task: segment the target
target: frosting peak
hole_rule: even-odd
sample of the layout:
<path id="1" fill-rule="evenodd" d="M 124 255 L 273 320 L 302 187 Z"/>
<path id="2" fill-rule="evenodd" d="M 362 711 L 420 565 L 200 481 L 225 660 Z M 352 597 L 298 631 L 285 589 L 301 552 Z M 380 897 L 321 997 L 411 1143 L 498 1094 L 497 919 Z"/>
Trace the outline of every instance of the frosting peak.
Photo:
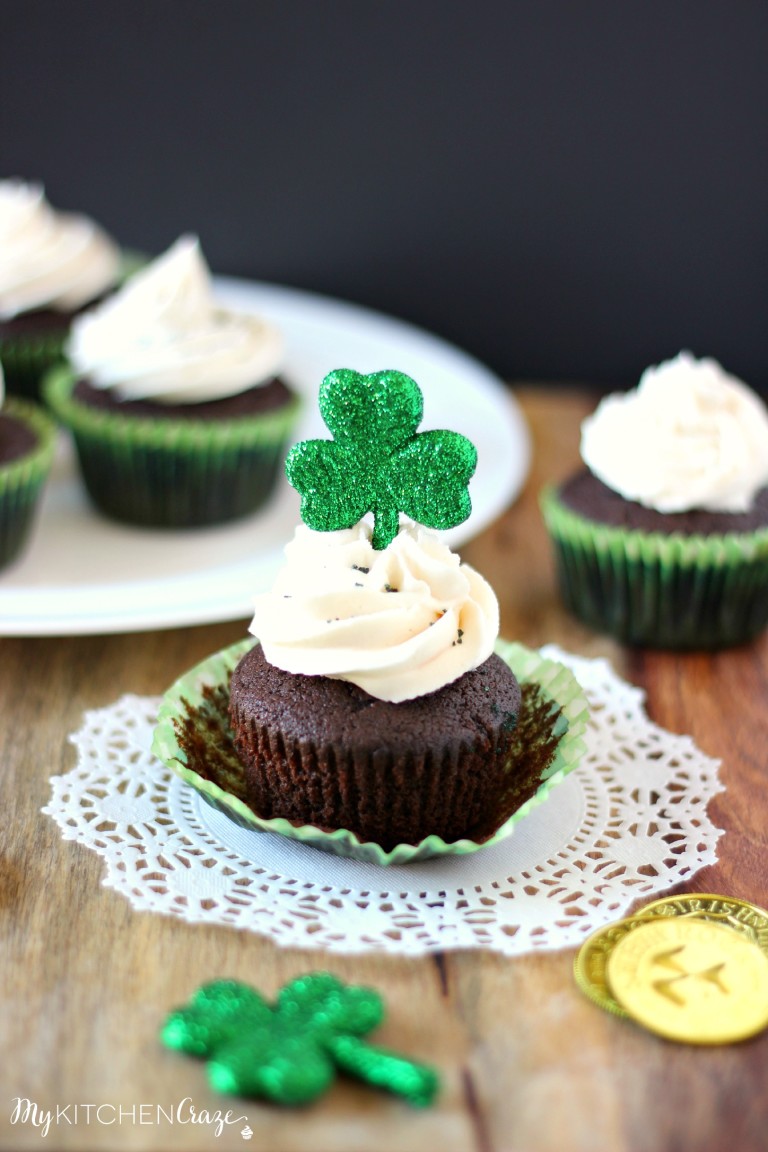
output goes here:
<path id="1" fill-rule="evenodd" d="M 645 370 L 635 391 L 604 397 L 593 415 L 582 423 L 581 455 L 590 471 L 621 496 L 666 514 L 694 509 L 734 512 L 749 511 L 757 492 L 768 483 L 768 412 L 759 397 L 740 380 L 726 373 L 715 359 L 698 359 L 683 351 L 676 358 Z"/>
<path id="2" fill-rule="evenodd" d="M 404 527 L 384 550 L 373 550 L 370 527 L 364 521 L 351 529 L 320 533 L 301 525 L 286 548 L 286 565 L 279 573 L 272 591 L 257 597 L 250 631 L 260 639 L 267 661 L 287 672 L 345 679 L 378 698 L 395 703 L 434 692 L 484 662 L 491 655 L 499 628 L 499 610 L 495 595 L 486 581 L 429 531 L 417 526 Z"/>
<path id="3" fill-rule="evenodd" d="M 120 261 L 118 246 L 87 216 L 55 211 L 46 200 L 43 186 L 14 179 L 0 180 L 0 318 L 7 319 L 24 312 L 46 308 L 64 312 L 77 310 L 113 286 L 118 277 Z"/>
<path id="4" fill-rule="evenodd" d="M 282 340 L 279 331 L 256 315 L 222 309 L 214 300 L 210 273 L 195 236 L 182 236 L 169 250 L 132 277 L 122 289 L 102 305 L 78 318 L 73 324 L 67 351 L 75 372 L 97 387 L 112 389 L 123 399 L 144 398 L 167 403 L 196 403 L 226 397 L 266 382 L 276 374 L 282 358 Z"/>

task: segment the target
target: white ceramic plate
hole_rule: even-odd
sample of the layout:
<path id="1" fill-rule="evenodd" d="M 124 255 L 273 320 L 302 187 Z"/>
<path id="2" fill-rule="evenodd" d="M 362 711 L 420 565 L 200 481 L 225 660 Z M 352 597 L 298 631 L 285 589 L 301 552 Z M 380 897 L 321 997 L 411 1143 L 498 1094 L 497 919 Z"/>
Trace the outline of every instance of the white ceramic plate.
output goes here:
<path id="1" fill-rule="evenodd" d="M 63 435 L 30 543 L 23 556 L 0 576 L 0 635 L 63 635 L 126 632 L 239 619 L 249 616 L 253 595 L 269 586 L 299 517 L 299 498 L 282 477 L 269 506 L 251 518 L 214 529 L 171 531 L 136 529 L 110 522 L 91 509 L 80 483 L 72 450 Z M 351 304 L 283 287 L 218 277 L 215 283 L 217 298 L 230 305 L 259 312 L 277 323 L 284 334 L 287 353 L 284 375 L 309 401 L 294 439 L 329 436 L 315 405 L 322 376 L 334 368 L 347 367 L 366 372 L 392 367 L 412 375 L 425 395 L 423 428 L 449 427 L 468 435 L 478 449 L 479 465 L 469 487 L 474 509 L 468 521 L 445 535 L 454 547 L 480 531 L 517 496 L 529 468 L 530 444 L 526 425 L 509 390 L 482 364 L 443 340 L 403 322 Z"/>

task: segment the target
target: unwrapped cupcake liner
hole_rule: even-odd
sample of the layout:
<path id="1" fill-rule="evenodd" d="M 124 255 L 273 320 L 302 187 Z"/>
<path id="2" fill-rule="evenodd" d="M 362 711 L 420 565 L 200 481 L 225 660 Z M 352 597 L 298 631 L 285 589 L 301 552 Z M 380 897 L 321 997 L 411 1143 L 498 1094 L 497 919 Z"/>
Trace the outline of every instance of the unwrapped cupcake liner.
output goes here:
<path id="1" fill-rule="evenodd" d="M 31 529 L 38 499 L 52 463 L 55 446 L 56 429 L 54 424 L 36 405 L 10 396 L 3 405 L 3 412 L 30 427 L 38 437 L 38 443 L 27 455 L 6 464 L 0 463 L 0 568 L 4 567 L 17 557 L 24 547 Z"/>
<path id="2" fill-rule="evenodd" d="M 745 642 L 760 633 L 768 623 L 768 528 L 746 533 L 701 535 L 663 534 L 600 524 L 564 506 L 554 485 L 542 492 L 541 505 L 544 520 L 553 543 L 560 592 L 568 610 L 593 628 L 610 633 L 627 644 L 660 648 L 691 649 L 721 648 Z"/>
<path id="3" fill-rule="evenodd" d="M 311 824 L 296 824 L 282 817 L 261 817 L 246 803 L 244 771 L 235 751 L 228 715 L 230 677 L 235 666 L 254 641 L 251 637 L 211 656 L 177 680 L 163 697 L 153 738 L 153 754 L 199 792 L 210 803 L 243 827 L 275 833 L 336 854 L 381 865 L 402 864 L 436 856 L 469 854 L 508 837 L 528 811 L 545 801 L 551 790 L 575 768 L 585 753 L 588 712 L 587 700 L 571 669 L 517 643 L 498 642 L 496 651 L 508 663 L 524 690 L 518 729 L 521 743 L 535 730 L 538 739 L 544 738 L 550 743 L 544 768 L 526 777 L 526 787 L 515 793 L 515 779 L 523 776 L 524 747 L 512 763 L 504 791 L 489 816 L 488 826 L 474 839 L 466 837 L 450 841 L 431 834 L 417 844 L 402 843 L 388 849 L 372 841 L 363 841 L 348 829 L 326 830 Z M 185 748 L 196 746 L 195 769 Z"/>
<path id="4" fill-rule="evenodd" d="M 108 517 L 145 527 L 182 528 L 222 523 L 255 513 L 272 491 L 287 440 L 297 416 L 300 402 L 297 398 L 278 410 L 232 420 L 153 418 L 96 409 L 78 402 L 72 395 L 75 379 L 68 366 L 51 371 L 42 388 L 49 406 L 73 435 L 83 480 L 92 502 Z"/>

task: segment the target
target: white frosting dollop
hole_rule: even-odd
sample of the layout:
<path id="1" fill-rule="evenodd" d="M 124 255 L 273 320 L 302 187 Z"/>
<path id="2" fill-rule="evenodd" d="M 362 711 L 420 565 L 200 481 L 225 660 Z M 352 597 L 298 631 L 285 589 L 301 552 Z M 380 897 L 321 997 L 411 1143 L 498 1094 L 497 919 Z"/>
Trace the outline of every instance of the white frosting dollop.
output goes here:
<path id="1" fill-rule="evenodd" d="M 748 512 L 758 491 L 768 483 L 768 411 L 759 397 L 740 380 L 727 374 L 714 359 L 698 359 L 683 351 L 675 358 L 645 370 L 636 390 L 603 398 L 594 414 L 582 423 L 581 455 L 589 470 L 619 495 L 665 514 L 694 509 L 731 512 Z"/>
<path id="2" fill-rule="evenodd" d="M 397 703 L 435 691 L 484 662 L 492 654 L 499 627 L 499 610 L 495 594 L 486 581 L 447 547 L 434 533 L 418 526 L 403 527 L 387 548 L 377 551 L 372 548 L 370 527 L 364 521 L 352 529 L 318 533 L 301 524 L 286 549 L 286 561 L 271 592 L 258 596 L 250 631 L 261 641 L 268 662 L 288 672 L 337 678 L 352 682 L 379 699 Z"/>
<path id="3" fill-rule="evenodd" d="M 100 227 L 84 215 L 55 211 L 47 201 L 41 185 L 14 179 L 0 180 L 0 318 L 9 319 L 21 313 L 44 308 L 64 312 L 74 311 L 95 299 L 115 284 L 119 274 L 120 256 L 118 247 Z"/>
<path id="4" fill-rule="evenodd" d="M 67 348 L 68 357 L 77 375 L 88 379 L 95 387 L 114 390 L 122 399 L 147 399 L 163 403 L 193 403 L 224 398 L 269 381 L 279 369 L 284 351 L 280 331 L 254 314 L 224 309 L 214 300 L 210 273 L 195 236 L 182 236 L 168 251 L 133 276 L 122 289 L 102 305 L 80 316 L 73 324 Z"/>

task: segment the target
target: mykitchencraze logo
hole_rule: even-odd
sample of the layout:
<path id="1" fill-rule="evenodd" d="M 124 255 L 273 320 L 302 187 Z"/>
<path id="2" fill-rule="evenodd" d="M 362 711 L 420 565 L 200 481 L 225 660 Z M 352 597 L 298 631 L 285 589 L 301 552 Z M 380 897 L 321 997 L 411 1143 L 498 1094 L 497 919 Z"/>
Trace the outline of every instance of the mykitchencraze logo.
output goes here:
<path id="1" fill-rule="evenodd" d="M 106 1127 L 128 1125 L 132 1126 L 191 1125 L 208 1127 L 217 1138 L 229 1126 L 244 1124 L 241 1134 L 246 1141 L 254 1135 L 246 1115 L 234 1115 L 232 1111 L 196 1109 L 191 1099 L 186 1097 L 176 1104 L 165 1107 L 158 1104 L 115 1105 L 111 1104 L 73 1103 L 44 1108 L 28 1098 L 15 1097 L 10 1118 L 10 1124 L 28 1125 L 39 1131 L 41 1137 L 47 1137 L 53 1128 L 82 1125 Z"/>

